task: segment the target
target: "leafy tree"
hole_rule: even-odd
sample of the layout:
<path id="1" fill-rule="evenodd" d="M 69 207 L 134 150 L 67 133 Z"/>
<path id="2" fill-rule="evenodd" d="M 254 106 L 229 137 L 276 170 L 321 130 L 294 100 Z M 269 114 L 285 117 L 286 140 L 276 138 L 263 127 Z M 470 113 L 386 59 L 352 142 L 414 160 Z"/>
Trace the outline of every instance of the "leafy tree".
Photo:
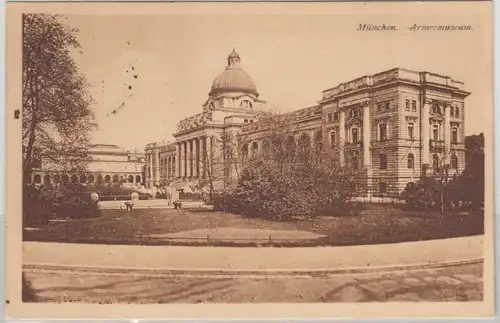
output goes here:
<path id="1" fill-rule="evenodd" d="M 321 214 L 349 214 L 352 204 L 352 195 L 351 184 L 356 175 L 356 171 L 345 167 L 340 167 L 337 147 L 328 143 L 323 129 L 315 132 L 314 137 L 301 132 L 297 128 L 292 115 L 273 115 L 262 119 L 258 125 L 263 133 L 259 136 L 260 146 L 255 146 L 251 138 L 241 136 L 240 141 L 242 145 L 242 174 L 235 190 L 231 197 L 233 204 L 233 210 L 244 215 L 261 217 L 276 220 L 289 220 L 295 218 L 312 217 Z"/>
<path id="2" fill-rule="evenodd" d="M 23 76 L 22 93 L 23 113 L 22 117 L 23 131 L 23 165 L 24 175 L 29 177 L 41 153 L 44 160 L 57 165 L 59 170 L 66 171 L 84 168 L 87 158 L 87 150 L 90 144 L 88 134 L 96 126 L 91 108 L 92 99 L 89 93 L 89 86 L 74 60 L 73 55 L 80 47 L 76 37 L 77 30 L 69 27 L 63 22 L 64 16 L 43 14 L 24 14 L 23 19 Z"/>

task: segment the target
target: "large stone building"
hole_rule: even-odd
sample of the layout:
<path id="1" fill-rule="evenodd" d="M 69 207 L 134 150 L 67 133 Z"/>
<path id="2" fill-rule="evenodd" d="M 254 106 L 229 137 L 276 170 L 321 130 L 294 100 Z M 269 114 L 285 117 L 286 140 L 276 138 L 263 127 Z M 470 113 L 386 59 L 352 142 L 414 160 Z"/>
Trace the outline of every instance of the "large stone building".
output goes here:
<path id="1" fill-rule="evenodd" d="M 66 170 L 62 169 L 61 165 L 40 158 L 37 167 L 33 169 L 31 181 L 35 184 L 51 184 L 61 182 L 78 182 L 83 184 L 94 183 L 121 183 L 126 182 L 138 185 L 142 185 L 144 180 L 144 162 L 145 158 L 144 153 L 135 151 L 127 151 L 115 145 L 97 144 L 91 147 L 88 152 L 90 159 L 83 173 L 76 170 Z"/>
<path id="2" fill-rule="evenodd" d="M 177 131 L 173 135 L 176 143 L 152 143 L 147 145 L 145 149 L 146 155 L 146 186 L 164 185 L 178 179 L 196 181 L 210 176 L 207 165 L 215 161 L 204 152 L 211 151 L 213 147 L 218 146 L 217 142 L 223 134 L 234 134 L 240 131 L 243 124 L 256 122 L 260 115 L 266 114 L 265 101 L 259 100 L 259 94 L 253 80 L 242 68 L 239 55 L 234 51 L 227 57 L 227 65 L 224 71 L 214 80 L 206 101 L 202 106 L 202 112 L 180 121 L 177 125 Z"/>
<path id="3" fill-rule="evenodd" d="M 295 124 L 294 140 L 304 139 L 313 145 L 317 136 L 326 137 L 333 146 L 338 147 L 339 163 L 357 171 L 359 180 L 364 183 L 364 194 L 375 195 L 391 195 L 399 192 L 410 182 L 422 175 L 431 173 L 438 168 L 447 170 L 448 175 L 452 176 L 462 171 L 465 165 L 464 127 L 465 111 L 464 102 L 469 93 L 464 90 L 462 82 L 434 73 L 395 68 L 372 75 L 364 76 L 323 91 L 323 95 L 317 105 L 286 114 L 291 123 Z M 166 145 L 150 144 L 146 148 L 146 182 L 150 185 L 164 184 L 177 180 L 195 180 L 204 177 L 204 151 L 209 151 L 215 140 L 225 133 L 243 133 L 250 139 L 250 148 L 258 151 L 265 142 L 266 130 L 258 118 L 266 113 L 264 102 L 259 100 L 255 85 L 250 77 L 241 69 L 239 55 L 233 51 L 229 56 L 227 69 L 214 80 L 208 100 L 203 106 L 203 112 L 179 122 L 174 143 Z M 226 177 L 235 178 L 235 172 L 230 170 Z"/>

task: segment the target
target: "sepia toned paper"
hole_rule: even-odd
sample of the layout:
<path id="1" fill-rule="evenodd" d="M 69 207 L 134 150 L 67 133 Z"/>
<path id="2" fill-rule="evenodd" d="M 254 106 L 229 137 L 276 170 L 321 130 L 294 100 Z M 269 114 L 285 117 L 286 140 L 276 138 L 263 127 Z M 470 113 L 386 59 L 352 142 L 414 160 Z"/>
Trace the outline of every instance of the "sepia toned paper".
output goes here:
<path id="1" fill-rule="evenodd" d="M 7 316 L 17 318 L 269 318 L 487 317 L 494 313 L 493 202 L 493 146 L 492 35 L 491 2 L 483 1 L 433 3 L 100 3 L 8 3 L 7 8 L 7 199 L 7 261 Z M 482 133 L 484 137 L 485 174 L 484 229 L 480 242 L 467 245 L 450 245 L 449 253 L 467 254 L 467 248 L 482 248 L 482 281 L 481 300 L 454 301 L 418 299 L 356 301 L 306 302 L 216 302 L 208 300 L 184 303 L 182 298 L 170 303 L 115 301 L 105 303 L 41 301 L 23 304 L 21 285 L 23 265 L 32 264 L 22 256 L 35 253 L 23 239 L 22 207 L 23 141 L 22 114 L 23 110 L 22 27 L 23 14 L 64 14 L 67 23 L 78 30 L 77 37 L 84 53 L 74 60 L 91 85 L 95 103 L 92 108 L 100 127 L 93 137 L 93 144 L 116 145 L 149 156 L 149 144 L 171 141 L 173 133 L 180 133 L 188 128 L 179 122 L 201 112 L 215 85 L 210 86 L 227 65 L 231 67 L 231 52 L 237 52 L 245 71 L 252 76 L 259 93 L 258 100 L 266 101 L 267 109 L 288 113 L 316 106 L 332 91 L 343 89 L 368 76 L 373 80 L 380 73 L 396 69 L 400 74 L 442 78 L 465 93 L 463 116 L 455 118 L 465 136 Z M 238 262 L 230 270 L 245 269 L 245 263 L 270 272 L 277 269 L 265 263 L 279 262 L 260 248 L 228 247 L 227 257 Z M 318 262 L 319 247 L 314 251 L 285 249 L 281 254 L 285 263 L 299 255 L 303 260 L 297 269 L 320 270 L 306 264 Z M 220 252 L 187 245 L 185 264 L 199 262 L 198 270 L 212 270 L 209 263 L 204 268 L 203 259 Z M 66 258 L 83 268 L 99 257 L 106 259 L 107 255 L 93 244 L 94 256 L 85 259 L 82 245 L 74 246 L 74 253 Z M 364 260 L 391 259 L 385 255 L 376 256 L 377 248 L 366 244 L 359 252 L 359 258 L 351 257 L 357 269 Z M 124 267 L 140 267 L 148 253 L 124 256 Z M 399 257 L 406 259 L 421 253 L 425 259 L 427 251 L 409 247 Z M 37 255 L 40 262 L 51 265 L 54 255 L 46 253 Z M 395 275 L 405 271 L 394 265 L 387 275 Z M 110 254 L 107 260 L 95 260 L 100 264 L 115 260 Z M 59 294 L 71 293 L 60 287 Z M 428 253 L 432 253 L 433 245 L 428 243 Z"/>

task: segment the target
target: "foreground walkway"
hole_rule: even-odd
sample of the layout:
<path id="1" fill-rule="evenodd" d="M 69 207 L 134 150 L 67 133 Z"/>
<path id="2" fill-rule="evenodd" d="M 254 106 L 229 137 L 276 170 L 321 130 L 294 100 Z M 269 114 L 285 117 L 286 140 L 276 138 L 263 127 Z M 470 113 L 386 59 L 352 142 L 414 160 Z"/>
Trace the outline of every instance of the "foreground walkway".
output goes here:
<path id="1" fill-rule="evenodd" d="M 483 236 L 473 236 L 460 238 L 378 245 L 338 247 L 286 248 L 190 247 L 168 246 L 142 246 L 98 245 L 28 242 L 23 242 L 23 261 L 25 265 L 49 265 L 77 267 L 100 267 L 128 269 L 168 270 L 206 270 L 257 271 L 267 270 L 281 271 L 334 270 L 354 268 L 392 267 L 414 265 L 426 265 L 438 263 L 477 260 L 483 258 Z"/>
<path id="2" fill-rule="evenodd" d="M 262 279 L 238 277 L 195 277 L 140 275 L 108 275 L 104 274 L 30 270 L 25 271 L 25 277 L 32 290 L 35 301 L 42 302 L 130 303 L 258 303 L 295 302 L 300 303 L 323 302 L 370 302 L 403 301 L 481 301 L 483 297 L 482 264 L 472 264 L 440 269 L 433 269 L 414 272 L 403 271 L 389 274 L 352 274 L 323 278 L 304 279 L 291 277 Z"/>

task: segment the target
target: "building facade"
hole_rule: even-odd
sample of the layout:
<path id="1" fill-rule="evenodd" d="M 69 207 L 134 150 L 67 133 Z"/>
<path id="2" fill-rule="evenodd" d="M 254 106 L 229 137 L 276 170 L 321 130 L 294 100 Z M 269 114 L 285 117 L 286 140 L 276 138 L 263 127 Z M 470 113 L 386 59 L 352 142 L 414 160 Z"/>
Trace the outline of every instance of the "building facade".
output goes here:
<path id="1" fill-rule="evenodd" d="M 313 146 L 318 138 L 325 138 L 337 151 L 340 164 L 357 171 L 360 185 L 364 187 L 363 194 L 387 196 L 401 192 L 408 182 L 444 169 L 450 178 L 460 173 L 465 168 L 465 99 L 470 93 L 464 90 L 464 84 L 446 75 L 396 68 L 372 75 L 364 76 L 341 84 L 333 88 L 325 90 L 317 105 L 285 114 L 294 126 L 293 141 L 305 140 Z M 216 78 L 202 113 L 179 122 L 174 143 L 170 145 L 170 180 L 192 180 L 204 178 L 207 150 L 211 155 L 215 140 L 227 132 L 243 134 L 250 140 L 248 144 L 250 151 L 259 151 L 266 142 L 266 130 L 259 118 L 267 114 L 264 102 L 259 100 L 255 85 L 250 77 L 241 69 L 239 55 L 233 51 L 228 58 L 226 70 Z M 159 172 L 146 173 L 147 183 L 157 183 L 163 173 Z M 225 176 L 234 179 L 237 174 L 225 165 Z M 152 151 L 146 148 L 146 158 L 154 158 Z"/>
<path id="2" fill-rule="evenodd" d="M 199 181 L 213 176 L 214 165 L 220 161 L 215 161 L 221 137 L 234 135 L 241 131 L 242 125 L 256 122 L 260 116 L 266 114 L 266 102 L 259 99 L 259 94 L 253 80 L 244 70 L 240 62 L 240 56 L 234 51 L 227 57 L 227 65 L 224 71 L 214 80 L 206 101 L 202 106 L 202 112 L 178 122 L 176 131 L 173 135 L 176 142 L 172 144 L 151 143 L 146 146 L 146 185 L 150 187 L 169 183 L 176 180 L 187 181 Z M 234 176 L 234 169 L 230 172 Z"/>
<path id="3" fill-rule="evenodd" d="M 42 157 L 39 163 L 32 173 L 32 183 L 37 184 L 49 184 L 69 182 L 87 184 L 110 183 L 132 183 L 138 185 L 143 185 L 144 177 L 144 170 L 145 158 L 144 153 L 135 151 L 127 151 L 115 145 L 97 144 L 91 147 L 88 152 L 89 160 L 83 173 L 76 170 L 64 170 L 57 164 L 50 162 Z"/>

